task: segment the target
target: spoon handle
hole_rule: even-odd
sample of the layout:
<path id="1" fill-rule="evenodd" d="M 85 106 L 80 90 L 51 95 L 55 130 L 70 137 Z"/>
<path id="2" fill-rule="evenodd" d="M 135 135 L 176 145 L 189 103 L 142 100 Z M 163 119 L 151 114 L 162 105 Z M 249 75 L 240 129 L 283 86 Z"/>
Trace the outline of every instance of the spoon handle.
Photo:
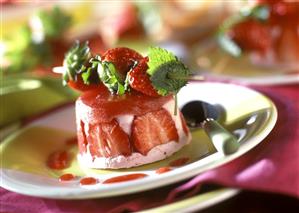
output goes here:
<path id="1" fill-rule="evenodd" d="M 207 118 L 202 124 L 203 128 L 207 134 L 210 138 L 218 152 L 221 152 L 226 155 L 231 154 L 237 151 L 240 145 L 237 140 L 237 138 L 228 131 L 221 126 L 218 122 L 213 119 Z"/>

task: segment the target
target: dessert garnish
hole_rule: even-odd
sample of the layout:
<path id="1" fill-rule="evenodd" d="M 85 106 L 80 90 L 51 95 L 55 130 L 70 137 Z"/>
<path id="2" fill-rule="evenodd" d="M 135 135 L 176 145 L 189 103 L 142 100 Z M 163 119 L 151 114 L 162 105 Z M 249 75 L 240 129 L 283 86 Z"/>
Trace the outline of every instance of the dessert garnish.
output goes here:
<path id="1" fill-rule="evenodd" d="M 64 169 L 68 167 L 70 161 L 70 157 L 68 152 L 64 150 L 60 151 L 56 151 L 52 153 L 48 156 L 47 162 L 47 166 L 52 169 L 60 170 Z"/>
<path id="2" fill-rule="evenodd" d="M 130 181 L 143 178 L 147 177 L 149 175 L 142 173 L 132 173 L 134 174 L 130 174 L 119 176 L 113 177 L 105 180 L 104 182 L 103 180 L 103 184 L 109 184 L 123 182 Z"/>
<path id="3" fill-rule="evenodd" d="M 87 42 L 81 44 L 77 41 L 68 52 L 63 63 L 63 83 L 68 85 L 73 88 L 83 92 L 97 88 L 97 85 L 104 84 L 112 94 L 121 95 L 128 93 L 132 90 L 140 92 L 146 95 L 154 97 L 172 95 L 176 96 L 179 90 L 186 85 L 189 78 L 190 72 L 188 68 L 174 55 L 170 52 L 159 47 L 149 47 L 148 56 L 144 57 L 135 51 L 131 49 L 123 47 L 119 48 L 114 48 L 107 51 L 101 56 L 92 54 Z"/>
<path id="4" fill-rule="evenodd" d="M 80 180 L 80 185 L 94 185 L 98 183 L 98 180 L 96 178 L 92 177 L 85 177 Z"/>
<path id="5" fill-rule="evenodd" d="M 161 174 L 172 171 L 173 170 L 169 167 L 161 167 L 154 172 L 157 174 Z"/>
<path id="6" fill-rule="evenodd" d="M 75 179 L 75 176 L 73 174 L 69 173 L 66 173 L 62 175 L 59 177 L 59 180 L 60 182 L 71 181 Z"/>

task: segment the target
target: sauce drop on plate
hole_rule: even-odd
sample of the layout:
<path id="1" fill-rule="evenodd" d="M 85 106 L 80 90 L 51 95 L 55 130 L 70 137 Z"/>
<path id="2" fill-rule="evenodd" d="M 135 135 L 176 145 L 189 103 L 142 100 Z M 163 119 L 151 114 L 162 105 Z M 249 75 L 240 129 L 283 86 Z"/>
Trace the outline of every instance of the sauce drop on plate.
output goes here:
<path id="1" fill-rule="evenodd" d="M 162 167 L 158 169 L 155 171 L 157 174 L 160 174 L 168 172 L 172 170 L 170 167 Z"/>
<path id="2" fill-rule="evenodd" d="M 86 178 L 83 178 L 80 180 L 80 184 L 83 185 L 93 185 L 97 183 L 98 182 L 97 179 L 96 179 L 92 177 L 84 177 Z"/>
<path id="3" fill-rule="evenodd" d="M 70 181 L 74 179 L 76 177 L 74 175 L 70 173 L 65 173 L 67 174 L 64 174 L 59 177 L 59 181 L 63 182 L 66 181 Z"/>
<path id="4" fill-rule="evenodd" d="M 103 184 L 107 184 L 121 182 L 129 181 L 138 179 L 143 178 L 149 175 L 141 173 L 137 173 L 135 174 L 131 174 L 120 176 L 113 177 L 105 180 L 103 183 Z"/>
<path id="5" fill-rule="evenodd" d="M 175 167 L 182 166 L 186 164 L 190 159 L 187 157 L 183 157 L 178 159 L 177 159 L 169 163 L 170 166 Z"/>
<path id="6" fill-rule="evenodd" d="M 69 163 L 69 155 L 67 151 L 56 151 L 52 153 L 51 153 L 48 158 L 47 161 L 47 166 L 52 169 L 62 170 L 63 169 L 67 168 Z"/>

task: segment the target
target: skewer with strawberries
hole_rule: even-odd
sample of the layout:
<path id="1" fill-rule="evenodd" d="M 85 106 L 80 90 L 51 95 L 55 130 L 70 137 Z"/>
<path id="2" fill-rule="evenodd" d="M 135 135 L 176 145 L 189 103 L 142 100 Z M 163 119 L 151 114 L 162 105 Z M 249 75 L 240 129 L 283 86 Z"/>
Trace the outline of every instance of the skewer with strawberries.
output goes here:
<path id="1" fill-rule="evenodd" d="M 74 89 L 84 92 L 96 89 L 102 84 L 106 86 L 112 94 L 122 95 L 133 90 L 152 97 L 166 96 L 171 94 L 176 95 L 180 89 L 187 84 L 188 79 L 190 79 L 190 72 L 182 62 L 170 52 L 164 49 L 157 47 L 150 47 L 148 56 L 144 57 L 136 51 L 129 48 L 123 47 L 109 49 L 101 56 L 92 54 L 88 46 L 88 42 L 81 44 L 77 41 L 65 56 L 63 67 L 58 67 L 54 68 L 54 72 L 62 72 L 63 76 L 63 82 Z"/>

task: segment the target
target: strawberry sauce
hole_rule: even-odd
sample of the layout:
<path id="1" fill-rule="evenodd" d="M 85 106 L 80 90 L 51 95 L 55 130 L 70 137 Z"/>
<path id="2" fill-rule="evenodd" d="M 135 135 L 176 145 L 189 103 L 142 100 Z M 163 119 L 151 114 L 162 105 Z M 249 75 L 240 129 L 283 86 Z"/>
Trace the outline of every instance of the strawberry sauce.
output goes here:
<path id="1" fill-rule="evenodd" d="M 69 155 L 67 151 L 56 151 L 52 153 L 51 153 L 48 158 L 47 161 L 47 166 L 52 169 L 61 170 L 67 168 L 69 164 Z"/>
<path id="2" fill-rule="evenodd" d="M 98 180 L 92 177 L 84 177 L 86 178 L 82 178 L 80 181 L 80 185 L 93 185 L 98 183 Z"/>
<path id="3" fill-rule="evenodd" d="M 131 174 L 120 176 L 114 177 L 107 179 L 102 183 L 104 184 L 108 184 L 122 182 L 134 180 L 143 178 L 149 175 L 141 173 L 137 173 L 135 174 Z"/>
<path id="4" fill-rule="evenodd" d="M 59 177 L 59 181 L 61 181 L 61 182 L 74 180 L 75 176 L 74 175 L 70 173 L 65 173 L 67 174 L 64 174 Z"/>
<path id="5" fill-rule="evenodd" d="M 169 165 L 173 167 L 177 167 L 185 165 L 190 159 L 191 158 L 186 157 L 182 157 L 182 158 L 177 159 L 169 163 Z"/>
<path id="6" fill-rule="evenodd" d="M 154 172 L 157 174 L 160 174 L 168 172 L 172 170 L 170 167 L 162 167 L 158 169 Z"/>

